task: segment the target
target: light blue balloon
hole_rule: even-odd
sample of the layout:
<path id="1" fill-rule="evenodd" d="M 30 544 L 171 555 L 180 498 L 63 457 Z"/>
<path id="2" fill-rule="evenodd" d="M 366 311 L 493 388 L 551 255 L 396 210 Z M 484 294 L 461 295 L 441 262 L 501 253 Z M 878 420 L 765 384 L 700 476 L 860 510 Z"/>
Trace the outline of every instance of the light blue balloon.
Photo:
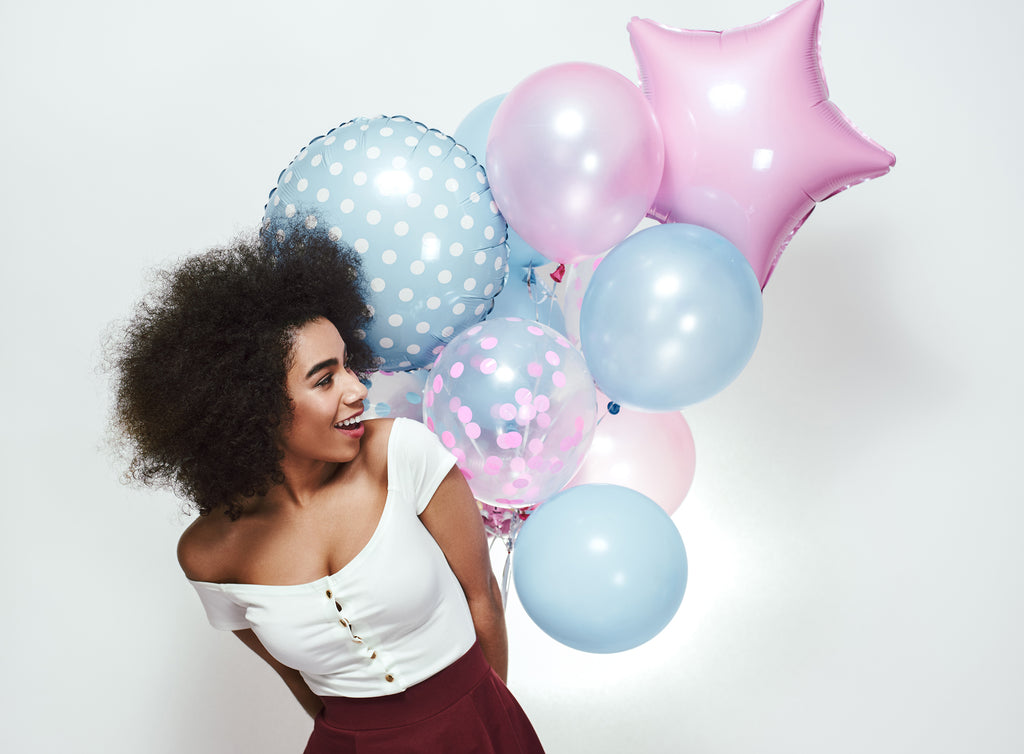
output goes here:
<path id="1" fill-rule="evenodd" d="M 488 320 L 509 317 L 513 317 L 540 322 L 562 334 L 566 335 L 566 325 L 563 312 L 551 290 L 542 283 L 531 268 L 523 270 L 510 270 L 510 274 L 501 292 L 494 300 L 494 307 L 487 317 Z"/>
<path id="2" fill-rule="evenodd" d="M 491 125 L 496 113 L 506 94 L 501 94 L 490 98 L 474 108 L 463 120 L 454 133 L 455 140 L 466 147 L 468 151 L 476 157 L 479 163 L 486 165 L 486 148 Z M 536 267 L 548 264 L 549 260 L 528 244 L 510 226 L 508 235 L 509 257 L 509 265 L 510 269 Z M 564 328 L 555 328 L 564 333 Z"/>
<path id="3" fill-rule="evenodd" d="M 760 287 L 752 268 L 736 247 L 719 234 L 699 226 L 673 223 L 655 226 L 636 233 L 614 248 L 594 273 L 583 297 L 580 319 L 581 348 L 598 386 L 613 402 L 648 411 L 673 411 L 711 397 L 732 382 L 743 370 L 756 348 L 762 326 L 763 308 Z"/>
<path id="4" fill-rule="evenodd" d="M 561 643 L 580 650 L 595 653 L 613 653 L 636 647 L 654 637 L 668 624 L 680 606 L 687 582 L 687 559 L 682 539 L 668 514 L 652 500 L 639 492 L 617 485 L 589 484 L 566 489 L 542 504 L 525 522 L 514 545 L 513 563 L 514 587 L 528 615 L 543 631 Z"/>
<path id="5" fill-rule="evenodd" d="M 456 129 L 453 135 L 456 141 L 466 147 L 468 151 L 476 157 L 479 163 L 486 166 L 486 148 L 491 124 L 500 105 L 507 95 L 503 93 L 485 100 L 470 111 Z"/>
<path id="6" fill-rule="evenodd" d="M 507 269 L 506 224 L 493 201 L 485 172 L 473 155 L 449 136 L 406 118 L 398 116 L 354 119 L 311 141 L 282 173 L 266 204 L 265 217 L 271 227 L 297 218 L 326 225 L 332 237 L 354 248 L 361 255 L 364 275 L 374 316 L 365 335 L 383 370 L 400 371 L 428 366 L 455 335 L 484 318 L 503 284 Z"/>
<path id="7" fill-rule="evenodd" d="M 542 266 L 549 264 L 550 260 L 541 254 L 522 239 L 522 237 L 509 225 L 507 242 L 509 247 L 509 269 L 523 269 Z"/>

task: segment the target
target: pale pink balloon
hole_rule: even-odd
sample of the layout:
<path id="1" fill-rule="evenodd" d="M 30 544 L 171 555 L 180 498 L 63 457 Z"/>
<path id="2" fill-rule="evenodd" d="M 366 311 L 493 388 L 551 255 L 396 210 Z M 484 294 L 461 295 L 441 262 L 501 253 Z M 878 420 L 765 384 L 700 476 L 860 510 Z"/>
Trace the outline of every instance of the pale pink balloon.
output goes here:
<path id="1" fill-rule="evenodd" d="M 599 422 L 587 456 L 568 486 L 595 483 L 617 484 L 638 491 L 655 501 L 669 514 L 677 510 L 691 487 L 695 471 L 695 445 L 690 429 L 681 413 L 649 413 L 620 408 L 618 415 L 607 414 Z"/>
<path id="2" fill-rule="evenodd" d="M 603 254 L 581 260 L 568 267 L 564 279 L 559 302 L 562 308 L 566 326 L 565 333 L 568 338 L 575 346 L 580 347 L 580 317 L 584 295 L 594 272 L 607 255 Z"/>
<path id="3" fill-rule="evenodd" d="M 819 30 L 823 0 L 802 0 L 762 22 L 721 32 L 674 29 L 636 18 L 627 26 L 645 92 L 663 131 L 665 142 L 665 170 L 650 216 L 661 221 L 688 223 L 706 227 L 726 237 L 747 257 L 763 288 L 793 234 L 819 202 L 854 184 L 885 174 L 896 161 L 893 155 L 859 131 L 830 100 L 819 56 Z"/>
<path id="4" fill-rule="evenodd" d="M 623 240 L 645 216 L 660 184 L 664 158 L 664 146 L 659 126 L 642 92 L 634 83 L 611 69 L 588 63 L 565 63 L 543 69 L 518 84 L 500 104 L 490 128 L 486 162 L 489 183 L 497 205 L 510 226 L 530 245 L 549 259 L 563 263 L 602 253 Z"/>

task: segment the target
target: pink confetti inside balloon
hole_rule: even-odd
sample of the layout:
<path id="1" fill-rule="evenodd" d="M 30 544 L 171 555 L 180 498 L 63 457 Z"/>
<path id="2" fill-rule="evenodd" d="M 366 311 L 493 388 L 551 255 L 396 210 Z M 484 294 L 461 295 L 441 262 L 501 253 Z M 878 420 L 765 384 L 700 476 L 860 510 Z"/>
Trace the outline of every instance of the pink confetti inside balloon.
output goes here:
<path id="1" fill-rule="evenodd" d="M 515 534 L 523 523 L 538 506 L 528 506 L 515 509 L 494 506 L 477 501 L 483 519 L 486 531 L 493 536 L 505 538 Z"/>
<path id="2" fill-rule="evenodd" d="M 424 422 L 453 449 L 476 497 L 485 503 L 503 508 L 521 508 L 538 504 L 560 490 L 568 482 L 586 455 L 596 426 L 597 408 L 595 388 L 583 357 L 564 336 L 546 326 L 516 318 L 500 318 L 483 322 L 455 337 L 442 352 L 425 387 Z"/>

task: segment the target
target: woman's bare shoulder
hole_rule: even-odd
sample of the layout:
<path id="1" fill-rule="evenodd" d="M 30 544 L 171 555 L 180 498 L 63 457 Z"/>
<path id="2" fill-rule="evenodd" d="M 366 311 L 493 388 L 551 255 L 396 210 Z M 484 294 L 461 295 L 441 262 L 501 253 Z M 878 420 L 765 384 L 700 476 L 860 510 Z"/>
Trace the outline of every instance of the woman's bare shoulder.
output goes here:
<path id="1" fill-rule="evenodd" d="M 230 548 L 226 546 L 232 538 L 231 526 L 234 522 L 217 510 L 216 510 L 207 515 L 201 516 L 186 528 L 179 539 L 177 550 L 178 561 L 187 578 L 195 581 L 220 582 L 225 580 L 224 570 L 226 565 L 224 554 Z"/>
<path id="2" fill-rule="evenodd" d="M 395 422 L 394 418 L 379 418 L 365 421 L 366 431 L 363 438 L 363 450 L 370 465 L 375 468 L 386 468 L 389 439 Z"/>

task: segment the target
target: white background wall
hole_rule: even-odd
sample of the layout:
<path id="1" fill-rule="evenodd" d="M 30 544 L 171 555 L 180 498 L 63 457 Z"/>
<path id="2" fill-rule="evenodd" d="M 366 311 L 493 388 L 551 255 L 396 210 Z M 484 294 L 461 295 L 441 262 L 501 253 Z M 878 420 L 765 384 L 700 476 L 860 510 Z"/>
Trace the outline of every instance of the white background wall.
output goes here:
<path id="1" fill-rule="evenodd" d="M 675 517 L 689 551 L 691 574 L 684 605 L 668 629 L 645 646 L 619 655 L 591 656 L 557 645 L 531 624 L 514 598 L 508 612 L 512 645 L 510 682 L 551 752 L 697 752 L 701 754 L 1020 751 L 1024 667 L 1020 639 L 1024 515 L 1019 487 L 1022 362 L 1020 179 L 1021 4 L 1001 1 L 826 0 L 822 52 L 834 103 L 899 159 L 894 173 L 825 201 L 795 238 L 765 292 L 765 325 L 757 354 L 733 387 L 686 412 L 698 445 L 695 488 Z M 309 725 L 277 680 L 231 636 L 211 630 L 174 560 L 174 543 L 186 520 L 172 496 L 121 487 L 117 465 L 102 448 L 107 390 L 96 370 L 102 329 L 129 310 L 154 266 L 224 240 L 257 222 L 279 171 L 309 139 L 356 115 L 405 114 L 450 133 L 472 107 L 546 65 L 578 59 L 636 75 L 625 26 L 633 14 L 677 27 L 720 29 L 752 23 L 782 8 L 785 0 L 627 0 L 479 2 L 80 2 L 0 4 L 0 327 L 3 331 L 0 554 L 0 749 L 6 752 L 298 752 Z"/>

